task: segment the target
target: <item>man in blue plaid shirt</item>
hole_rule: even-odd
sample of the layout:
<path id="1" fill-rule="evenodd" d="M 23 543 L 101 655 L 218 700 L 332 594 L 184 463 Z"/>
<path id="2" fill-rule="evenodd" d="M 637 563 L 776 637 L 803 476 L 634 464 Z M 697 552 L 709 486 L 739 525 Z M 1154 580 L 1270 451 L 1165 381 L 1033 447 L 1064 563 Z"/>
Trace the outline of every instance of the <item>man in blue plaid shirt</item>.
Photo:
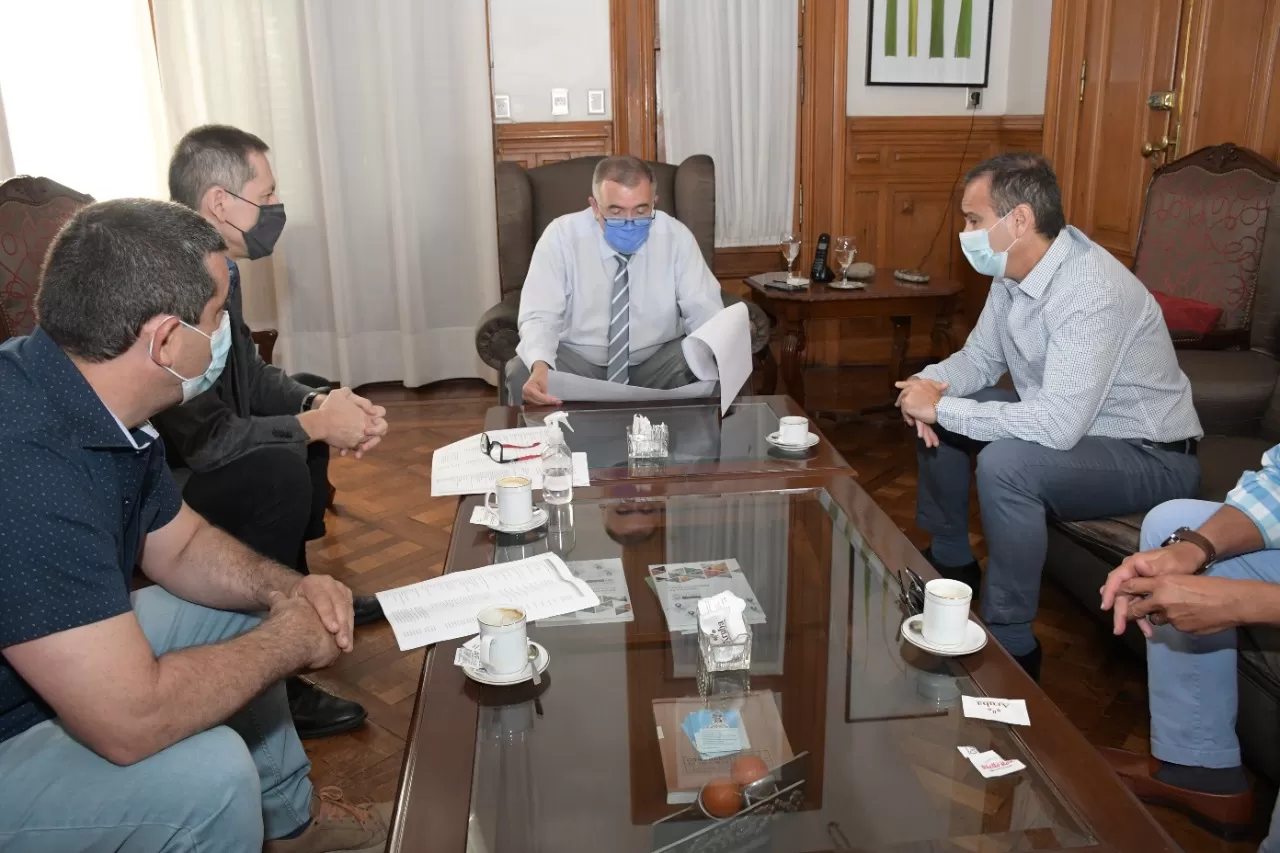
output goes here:
<path id="1" fill-rule="evenodd" d="M 1254 801 L 1244 772 L 1235 728 L 1238 707 L 1236 626 L 1280 623 L 1280 447 L 1276 446 L 1263 455 L 1261 472 L 1246 472 L 1223 504 L 1181 499 L 1162 504 L 1146 516 L 1142 531 L 1142 552 L 1132 555 L 1110 574 L 1101 592 L 1103 610 L 1113 610 L 1115 633 L 1122 634 L 1128 621 L 1136 620 L 1147 637 L 1152 759 L 1116 749 L 1102 751 L 1138 796 L 1174 806 L 1225 836 L 1248 835 Z M 1271 853 L 1280 849 L 1280 813 L 1273 813 L 1270 835 L 1260 848 Z"/>

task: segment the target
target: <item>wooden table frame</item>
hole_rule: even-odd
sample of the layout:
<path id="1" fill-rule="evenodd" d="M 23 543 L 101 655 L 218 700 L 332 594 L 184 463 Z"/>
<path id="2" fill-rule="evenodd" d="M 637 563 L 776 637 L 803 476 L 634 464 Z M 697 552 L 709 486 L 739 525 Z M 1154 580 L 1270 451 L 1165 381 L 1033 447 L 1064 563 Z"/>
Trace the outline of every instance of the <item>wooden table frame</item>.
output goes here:
<path id="1" fill-rule="evenodd" d="M 959 282 L 935 278 L 924 285 L 907 285 L 895 280 L 889 271 L 881 269 L 864 290 L 843 290 L 815 282 L 804 290 L 790 291 L 764 286 L 759 277 L 745 279 L 754 301 L 773 317 L 781 335 L 781 367 L 788 394 L 803 408 L 805 404 L 802 356 L 807 344 L 807 326 L 812 321 L 888 317 L 894 327 L 889 359 L 890 399 L 896 395 L 891 383 L 901 380 L 914 316 L 936 316 L 931 337 L 934 357 L 944 358 L 957 348 L 952 324 L 964 287 Z"/>
<path id="2" fill-rule="evenodd" d="M 461 640 L 439 643 L 428 650 L 411 719 L 388 848 L 391 853 L 418 851 L 464 853 L 466 846 L 479 708 L 478 690 L 452 662 Z M 982 651 L 963 659 L 969 676 L 987 696 L 1025 698 L 1033 726 L 1017 730 L 1030 755 L 1093 833 L 1098 845 L 1078 848 L 1081 853 L 1140 850 L 1144 853 L 1176 853 L 1178 847 L 1109 767 L 1108 763 L 998 643 L 990 640 Z M 822 475 L 748 479 L 615 484 L 579 490 L 578 498 L 587 500 L 825 488 L 878 555 L 890 565 L 906 565 L 928 580 L 938 575 L 873 499 L 851 477 Z M 455 523 L 444 572 L 458 571 L 487 564 L 492 556 L 492 542 L 468 524 Z M 473 496 L 461 500 L 457 518 L 466 518 L 481 498 Z"/>

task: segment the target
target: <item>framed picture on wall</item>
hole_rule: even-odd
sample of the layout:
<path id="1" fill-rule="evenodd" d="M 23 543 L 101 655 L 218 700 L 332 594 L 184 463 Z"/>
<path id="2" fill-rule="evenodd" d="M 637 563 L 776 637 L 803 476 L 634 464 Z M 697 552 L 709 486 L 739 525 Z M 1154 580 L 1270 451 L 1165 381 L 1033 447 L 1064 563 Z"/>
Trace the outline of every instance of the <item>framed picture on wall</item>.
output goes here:
<path id="1" fill-rule="evenodd" d="M 995 0 L 869 0 L 867 85 L 985 87 L 988 83 L 993 8 Z"/>

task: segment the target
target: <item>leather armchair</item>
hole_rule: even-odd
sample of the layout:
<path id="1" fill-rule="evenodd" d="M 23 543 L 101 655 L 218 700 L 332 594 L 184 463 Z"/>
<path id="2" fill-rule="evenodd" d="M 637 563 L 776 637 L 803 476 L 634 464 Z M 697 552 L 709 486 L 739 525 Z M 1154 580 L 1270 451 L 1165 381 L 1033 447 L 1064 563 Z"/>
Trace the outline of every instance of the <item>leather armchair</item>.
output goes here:
<path id="1" fill-rule="evenodd" d="M 44 177 L 18 176 L 0 183 L 0 343 L 12 336 L 22 336 L 31 333 L 35 328 L 34 302 L 46 253 L 54 238 L 65 223 L 81 208 L 95 201 L 91 196 L 80 193 Z M 264 361 L 271 363 L 278 332 L 273 329 L 252 332 L 252 336 Z"/>
<path id="2" fill-rule="evenodd" d="M 536 242 L 550 222 L 559 216 L 583 209 L 590 195 L 592 173 L 601 156 L 572 159 L 527 170 L 517 163 L 499 162 L 496 167 L 499 260 L 502 300 L 483 315 L 476 328 L 476 349 L 485 363 L 502 373 L 507 361 L 514 357 L 519 339 L 517 323 L 520 295 Z M 714 257 L 715 198 L 714 163 L 708 155 L 694 155 L 679 165 L 650 163 L 656 172 L 658 208 L 681 221 L 693 232 L 709 268 Z M 746 302 L 752 328 L 752 351 L 758 363 L 770 360 L 768 345 L 771 323 L 765 312 L 753 303 Z M 727 292 L 722 295 L 726 306 L 745 300 Z M 499 382 L 500 394 L 505 391 L 505 383 Z"/>

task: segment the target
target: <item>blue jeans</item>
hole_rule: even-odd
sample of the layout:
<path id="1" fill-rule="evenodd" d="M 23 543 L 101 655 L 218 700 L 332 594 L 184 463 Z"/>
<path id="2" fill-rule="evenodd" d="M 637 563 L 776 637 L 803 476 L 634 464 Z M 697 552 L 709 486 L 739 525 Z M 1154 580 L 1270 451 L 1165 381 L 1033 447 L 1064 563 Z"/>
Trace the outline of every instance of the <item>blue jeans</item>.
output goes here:
<path id="1" fill-rule="evenodd" d="M 1236 728 L 1238 706 L 1236 632 L 1235 628 L 1206 636 L 1195 636 L 1166 625 L 1153 627 L 1153 637 L 1147 642 L 1147 652 L 1152 754 L 1160 760 L 1182 765 L 1213 768 L 1236 767 L 1242 763 Z M 1141 549 L 1156 549 L 1175 530 L 1184 526 L 1196 529 L 1223 506 L 1217 503 L 1194 500 L 1177 500 L 1162 504 L 1147 515 L 1142 528 Z M 1207 571 L 1208 576 L 1280 583 L 1280 551 L 1264 550 L 1221 561 Z M 1260 848 L 1264 853 L 1280 853 L 1280 810 L 1273 812 L 1269 835 Z"/>
<path id="2" fill-rule="evenodd" d="M 934 535 L 968 534 L 971 454 L 977 450 L 976 484 L 989 557 L 984 579 L 982 616 L 999 638 L 1001 625 L 1029 624 L 1037 613 L 1041 575 L 1047 553 L 1047 514 L 1066 520 L 1081 520 L 1145 511 L 1167 500 L 1194 495 L 1199 487 L 1200 467 L 1196 457 L 1182 453 L 1145 448 L 1129 440 L 1085 436 L 1071 450 L 1057 450 L 1025 440 L 1006 439 L 983 443 L 935 426 L 941 445 L 934 450 L 918 444 L 919 479 L 917 513 L 918 526 Z M 991 387 L 971 396 L 975 401 L 1017 401 L 1016 393 Z"/>
<path id="3" fill-rule="evenodd" d="M 130 766 L 116 766 L 79 743 L 55 720 L 44 722 L 0 744 L 0 853 L 94 853 L 112 851 L 131 853 L 194 853 L 198 851 L 259 851 L 265 839 L 285 837 L 308 821 L 312 787 L 308 777 L 310 765 L 294 729 L 283 684 L 277 684 L 222 725 L 194 735 Z M 257 616 L 208 609 L 179 599 L 154 586 L 133 594 L 134 611 L 156 655 L 178 649 L 215 643 L 243 633 L 259 623 Z"/>

